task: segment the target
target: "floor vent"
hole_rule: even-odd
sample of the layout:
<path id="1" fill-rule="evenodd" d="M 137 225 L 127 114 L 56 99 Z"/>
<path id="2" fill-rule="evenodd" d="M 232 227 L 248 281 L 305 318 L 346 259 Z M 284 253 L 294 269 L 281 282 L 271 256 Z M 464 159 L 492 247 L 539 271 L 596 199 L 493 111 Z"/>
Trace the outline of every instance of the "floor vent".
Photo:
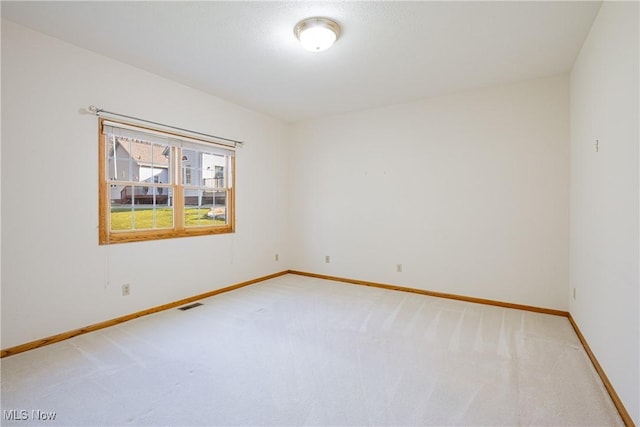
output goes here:
<path id="1" fill-rule="evenodd" d="M 188 305 L 178 308 L 178 310 L 185 311 L 196 307 L 204 305 L 201 303 L 194 303 L 189 305 Z"/>

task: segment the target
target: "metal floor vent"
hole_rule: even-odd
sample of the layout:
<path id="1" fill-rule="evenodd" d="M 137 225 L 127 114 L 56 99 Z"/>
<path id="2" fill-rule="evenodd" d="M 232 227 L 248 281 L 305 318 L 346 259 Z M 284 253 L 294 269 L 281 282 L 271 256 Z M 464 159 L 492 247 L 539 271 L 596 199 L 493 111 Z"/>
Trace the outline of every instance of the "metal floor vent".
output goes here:
<path id="1" fill-rule="evenodd" d="M 202 303 L 195 303 L 181 307 L 178 308 L 179 310 L 184 311 L 203 305 Z"/>

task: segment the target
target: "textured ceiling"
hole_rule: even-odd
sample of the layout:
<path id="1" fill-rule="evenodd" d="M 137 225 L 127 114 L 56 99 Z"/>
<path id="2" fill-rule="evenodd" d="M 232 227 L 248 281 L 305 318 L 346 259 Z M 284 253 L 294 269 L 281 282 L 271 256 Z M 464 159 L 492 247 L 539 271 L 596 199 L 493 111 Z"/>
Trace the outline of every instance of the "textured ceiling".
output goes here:
<path id="1" fill-rule="evenodd" d="M 395 104 L 456 91 L 557 74 L 570 70 L 601 4 L 597 2 L 308 2 L 15 2 L 2 1 L 1 11 L 4 18 L 104 55 L 199 89 L 241 105 L 290 122 L 333 114 Z M 337 43 L 325 52 L 313 53 L 303 50 L 293 35 L 293 27 L 300 20 L 312 16 L 328 16 L 341 24 L 342 34 Z"/>

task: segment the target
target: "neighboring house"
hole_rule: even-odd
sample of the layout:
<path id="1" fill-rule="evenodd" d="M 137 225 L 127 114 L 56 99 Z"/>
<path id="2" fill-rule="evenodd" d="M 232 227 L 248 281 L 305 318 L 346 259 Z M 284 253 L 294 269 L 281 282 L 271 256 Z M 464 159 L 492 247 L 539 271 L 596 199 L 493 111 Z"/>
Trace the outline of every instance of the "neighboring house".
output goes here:
<path id="1" fill-rule="evenodd" d="M 156 195 L 156 202 L 167 203 L 168 197 L 166 189 L 144 186 L 143 183 L 169 183 L 169 163 L 164 146 L 143 141 L 124 138 L 114 138 L 109 142 L 109 158 L 108 173 L 112 180 L 140 182 L 141 186 L 112 186 L 110 197 L 113 203 L 130 204 L 134 199 L 137 204 L 148 204 L 153 203 L 153 196 Z"/>
<path id="2" fill-rule="evenodd" d="M 108 141 L 109 159 L 108 171 L 110 180 L 137 182 L 141 184 L 134 186 L 112 185 L 110 196 L 112 204 L 153 204 L 154 198 L 157 204 L 172 204 L 171 196 L 168 188 L 145 186 L 144 183 L 169 184 L 169 158 L 166 146 L 145 141 L 118 137 Z M 181 163 L 183 185 L 201 188 L 185 188 L 185 205 L 190 206 L 217 205 L 225 205 L 226 192 L 213 190 L 225 186 L 224 178 L 225 174 L 225 156 L 206 153 L 191 149 L 183 149 Z"/>
<path id="3" fill-rule="evenodd" d="M 224 205 L 225 191 L 213 191 L 214 188 L 222 188 L 225 186 L 224 177 L 225 173 L 224 168 L 225 160 L 224 156 L 201 152 L 196 150 L 187 149 L 183 149 L 182 164 L 183 175 L 182 178 L 185 186 L 197 186 L 201 189 L 185 189 L 185 205 L 189 206 L 216 205 Z"/>

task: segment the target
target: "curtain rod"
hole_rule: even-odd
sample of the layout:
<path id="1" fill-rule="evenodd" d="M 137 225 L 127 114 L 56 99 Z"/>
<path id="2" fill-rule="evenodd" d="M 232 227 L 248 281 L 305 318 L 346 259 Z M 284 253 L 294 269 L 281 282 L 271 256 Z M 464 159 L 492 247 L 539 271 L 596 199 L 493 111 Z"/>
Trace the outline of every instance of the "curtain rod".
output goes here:
<path id="1" fill-rule="evenodd" d="M 217 136 L 199 132 L 160 123 L 131 116 L 113 112 L 108 111 L 91 105 L 88 108 L 89 111 L 93 113 L 97 116 L 100 116 L 102 113 L 117 116 L 134 120 L 168 128 L 181 131 L 190 133 L 195 135 L 199 135 L 220 140 L 229 142 L 236 146 L 238 145 L 243 146 L 245 143 L 242 141 L 235 140 Z"/>

